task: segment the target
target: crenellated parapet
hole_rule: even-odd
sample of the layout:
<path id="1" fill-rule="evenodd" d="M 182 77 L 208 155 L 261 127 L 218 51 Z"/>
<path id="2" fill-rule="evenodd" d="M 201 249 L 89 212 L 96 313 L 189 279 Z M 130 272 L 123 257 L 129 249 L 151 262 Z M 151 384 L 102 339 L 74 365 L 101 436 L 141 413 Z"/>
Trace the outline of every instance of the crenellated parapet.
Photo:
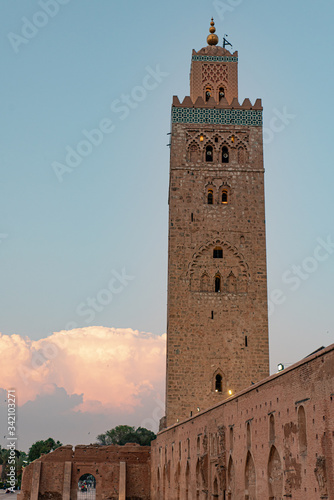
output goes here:
<path id="1" fill-rule="evenodd" d="M 218 103 L 212 96 L 206 101 L 200 96 L 193 102 L 190 96 L 185 97 L 181 104 L 177 96 L 174 96 L 172 107 L 172 123 L 190 123 L 203 124 L 207 123 L 214 124 L 232 125 L 255 126 L 262 126 L 263 123 L 262 116 L 263 109 L 261 99 L 257 99 L 253 105 L 247 97 L 241 105 L 237 98 L 233 98 L 230 104 L 224 96 Z"/>

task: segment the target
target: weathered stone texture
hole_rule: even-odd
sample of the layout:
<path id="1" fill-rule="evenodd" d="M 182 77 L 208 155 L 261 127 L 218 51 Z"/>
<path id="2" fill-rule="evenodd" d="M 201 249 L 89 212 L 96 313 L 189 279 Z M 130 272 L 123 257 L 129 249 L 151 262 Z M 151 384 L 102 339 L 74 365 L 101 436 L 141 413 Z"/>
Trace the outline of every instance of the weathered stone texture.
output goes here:
<path id="1" fill-rule="evenodd" d="M 268 376 L 269 370 L 264 190 L 262 125 L 245 125 L 248 115 L 239 118 L 239 123 L 210 123 L 191 123 L 194 115 L 184 115 L 183 122 L 172 123 L 169 206 L 168 295 L 166 414 L 167 426 L 188 417 L 191 413 L 208 407 L 236 392 Z M 193 61 L 191 73 L 191 100 L 187 97 L 181 105 L 175 98 L 173 109 L 198 109 L 209 120 L 220 120 L 208 114 L 208 108 L 216 109 L 219 114 L 231 107 L 227 99 L 216 105 L 212 97 L 206 104 L 202 99 L 203 92 L 197 82 L 207 61 Z M 230 102 L 237 97 L 237 62 L 209 62 L 215 68 L 214 75 L 225 74 L 231 88 Z M 247 100 L 237 109 L 251 112 L 251 103 Z M 217 374 L 222 378 L 221 390 L 216 391 L 215 378 Z M 214 258 L 214 248 L 222 249 L 223 258 Z M 220 291 L 215 291 L 217 275 L 220 281 Z M 211 162 L 207 157 L 207 147 L 211 148 Z M 261 113 L 261 107 L 258 100 L 255 108 Z M 224 48 L 207 47 L 210 51 Z M 225 114 L 221 122 L 227 121 Z M 209 195 L 213 200 L 209 205 Z"/>
<path id="2" fill-rule="evenodd" d="M 278 500 L 289 498 L 296 500 L 334 499 L 333 449 L 334 431 L 334 344 L 309 358 L 305 359 L 280 373 L 266 379 L 223 402 L 159 433 L 157 438 L 152 444 L 152 483 L 151 500 L 201 499 L 216 498 L 222 500 L 261 500 L 265 499 Z"/>
<path id="3" fill-rule="evenodd" d="M 83 474 L 92 474 L 96 480 L 96 500 L 118 500 L 120 492 L 119 487 L 121 464 L 126 473 L 126 499 L 131 500 L 148 500 L 150 496 L 150 447 L 141 447 L 137 445 L 127 445 L 125 446 L 77 446 L 73 451 L 71 446 L 65 446 L 57 449 L 53 452 L 43 456 L 25 468 L 22 483 L 22 491 L 19 498 L 23 500 L 30 500 L 31 492 L 38 490 L 38 500 L 51 499 L 57 500 L 63 498 L 64 485 L 68 479 L 69 470 L 68 463 L 71 462 L 70 500 L 76 500 L 79 480 Z M 33 486 L 32 472 L 37 464 L 41 464 L 41 470 L 39 484 Z"/>

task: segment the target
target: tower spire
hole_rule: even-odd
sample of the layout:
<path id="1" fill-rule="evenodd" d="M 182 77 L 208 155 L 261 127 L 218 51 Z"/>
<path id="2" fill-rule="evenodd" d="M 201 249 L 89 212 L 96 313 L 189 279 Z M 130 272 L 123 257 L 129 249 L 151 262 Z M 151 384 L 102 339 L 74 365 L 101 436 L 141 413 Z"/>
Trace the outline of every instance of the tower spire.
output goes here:
<path id="1" fill-rule="evenodd" d="M 209 28 L 210 34 L 207 38 L 207 41 L 208 45 L 217 45 L 219 40 L 218 36 L 215 34 L 216 30 L 215 25 L 213 18 L 212 17 L 210 25 L 211 25 L 210 30 Z"/>

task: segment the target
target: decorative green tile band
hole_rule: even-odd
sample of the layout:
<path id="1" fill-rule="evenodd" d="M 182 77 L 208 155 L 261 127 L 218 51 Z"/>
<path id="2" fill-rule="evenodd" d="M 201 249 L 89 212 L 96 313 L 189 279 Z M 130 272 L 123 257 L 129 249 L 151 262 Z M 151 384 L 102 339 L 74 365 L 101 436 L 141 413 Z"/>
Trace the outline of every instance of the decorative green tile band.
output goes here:
<path id="1" fill-rule="evenodd" d="M 236 57 L 230 56 L 232 57 L 226 56 L 211 56 L 197 55 L 193 55 L 192 58 L 193 61 L 200 61 L 219 62 L 238 62 L 238 57 Z"/>
<path id="2" fill-rule="evenodd" d="M 198 124 L 202 123 L 219 124 L 232 124 L 246 126 L 262 126 L 262 110 L 214 109 L 192 108 L 172 107 L 172 123 L 189 123 Z"/>

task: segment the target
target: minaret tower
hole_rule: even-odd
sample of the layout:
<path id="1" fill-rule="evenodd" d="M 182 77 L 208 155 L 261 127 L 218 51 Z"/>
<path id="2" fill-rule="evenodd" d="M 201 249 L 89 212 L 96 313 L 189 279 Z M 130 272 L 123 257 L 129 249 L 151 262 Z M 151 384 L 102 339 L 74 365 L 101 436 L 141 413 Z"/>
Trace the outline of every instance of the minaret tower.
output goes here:
<path id="1" fill-rule="evenodd" d="M 169 212 L 168 302 L 167 349 L 166 422 L 168 426 L 219 402 L 269 375 L 266 256 L 262 122 L 262 106 L 259 98 L 253 106 L 248 98 L 240 105 L 238 99 L 238 53 L 219 46 L 213 19 L 206 47 L 197 52 L 193 50 L 190 78 L 190 94 L 181 104 L 177 97 L 173 97 L 170 169 Z"/>

